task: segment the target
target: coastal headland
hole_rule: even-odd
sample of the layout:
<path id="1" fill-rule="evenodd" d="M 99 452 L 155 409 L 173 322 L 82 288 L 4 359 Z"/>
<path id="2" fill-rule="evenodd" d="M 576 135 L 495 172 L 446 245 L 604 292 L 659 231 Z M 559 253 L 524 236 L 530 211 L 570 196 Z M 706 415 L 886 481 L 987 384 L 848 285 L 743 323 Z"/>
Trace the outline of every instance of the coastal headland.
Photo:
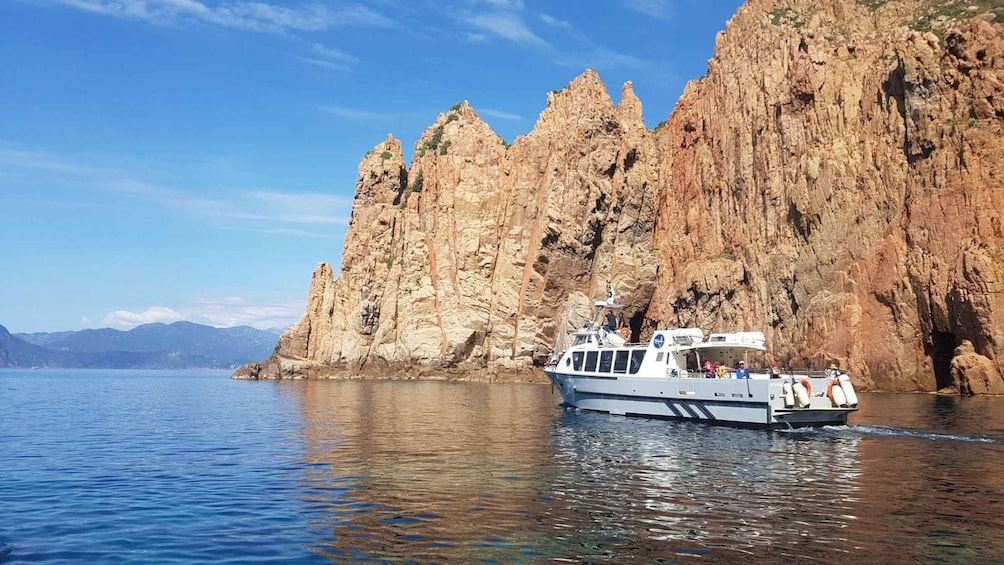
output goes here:
<path id="1" fill-rule="evenodd" d="M 774 355 L 786 366 L 839 364 L 862 390 L 1004 394 L 1004 190 L 1004 7 L 999 2 L 790 0 L 780 9 L 775 1 L 749 0 L 720 34 L 706 76 L 689 84 L 668 120 L 649 130 L 630 82 L 624 85 L 615 105 L 599 75 L 589 69 L 562 89 L 551 92 L 533 130 L 508 145 L 464 101 L 440 115 L 418 141 L 409 167 L 400 141 L 391 136 L 368 152 L 360 164 L 352 215 L 339 273 L 323 262 L 313 274 L 305 317 L 282 335 L 271 359 L 239 369 L 234 378 L 416 377 L 545 382 L 539 367 L 587 318 L 609 281 L 616 287 L 634 334 L 644 341 L 655 327 L 762 330 Z"/>

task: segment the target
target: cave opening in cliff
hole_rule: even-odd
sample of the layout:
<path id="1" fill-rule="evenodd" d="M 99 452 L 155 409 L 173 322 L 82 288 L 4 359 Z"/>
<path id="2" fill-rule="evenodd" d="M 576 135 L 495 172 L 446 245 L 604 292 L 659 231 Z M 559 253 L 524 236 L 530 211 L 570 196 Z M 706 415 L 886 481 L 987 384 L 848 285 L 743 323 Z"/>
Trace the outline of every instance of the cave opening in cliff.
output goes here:
<path id="1" fill-rule="evenodd" d="M 628 323 L 631 333 L 633 341 L 640 342 L 642 338 L 641 333 L 644 321 L 647 313 L 647 308 L 646 310 L 637 312 L 629 318 Z"/>
<path id="2" fill-rule="evenodd" d="M 945 332 L 933 331 L 927 347 L 927 354 L 931 358 L 936 380 L 936 385 L 938 389 L 953 386 L 954 382 L 951 373 L 951 362 L 954 356 L 954 352 L 956 345 L 956 338 L 955 334 Z"/>

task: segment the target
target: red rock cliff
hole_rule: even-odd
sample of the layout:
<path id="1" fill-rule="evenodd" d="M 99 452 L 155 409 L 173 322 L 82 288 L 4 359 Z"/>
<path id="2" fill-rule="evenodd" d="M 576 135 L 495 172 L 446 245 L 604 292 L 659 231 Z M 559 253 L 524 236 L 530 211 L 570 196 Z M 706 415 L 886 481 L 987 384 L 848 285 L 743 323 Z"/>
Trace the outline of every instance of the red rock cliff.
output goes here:
<path id="1" fill-rule="evenodd" d="M 782 358 L 820 362 L 836 359 L 871 389 L 932 391 L 968 379 L 952 362 L 956 346 L 968 340 L 986 375 L 973 391 L 1004 392 L 1000 375 L 1004 332 L 1004 267 L 1001 230 L 1004 104 L 1001 28 L 985 21 L 965 3 L 911 1 L 863 2 L 806 0 L 785 2 L 753 1 L 743 6 L 720 37 L 706 77 L 690 84 L 658 140 L 666 162 L 655 242 L 663 269 L 648 318 L 661 323 L 767 329 L 769 341 Z"/>
<path id="2" fill-rule="evenodd" d="M 251 376 L 312 376 L 340 367 L 366 374 L 462 372 L 477 379 L 512 374 L 540 378 L 533 365 L 561 342 L 612 280 L 628 303 L 633 326 L 644 335 L 654 326 L 696 325 L 715 331 L 763 329 L 777 357 L 792 364 L 838 362 L 865 388 L 931 391 L 954 385 L 965 393 L 1004 392 L 1000 344 L 1004 344 L 1004 237 L 1001 230 L 1004 114 L 1002 31 L 1000 2 L 750 0 L 721 33 L 706 77 L 689 85 L 666 125 L 650 133 L 642 120 L 640 103 L 627 84 L 616 108 L 592 70 L 551 95 L 533 131 L 509 147 L 464 103 L 443 114 L 416 145 L 415 160 L 407 169 L 399 142 L 390 137 L 363 160 L 340 274 L 321 264 L 313 278 L 306 317 L 283 336 L 271 363 L 242 371 Z"/>

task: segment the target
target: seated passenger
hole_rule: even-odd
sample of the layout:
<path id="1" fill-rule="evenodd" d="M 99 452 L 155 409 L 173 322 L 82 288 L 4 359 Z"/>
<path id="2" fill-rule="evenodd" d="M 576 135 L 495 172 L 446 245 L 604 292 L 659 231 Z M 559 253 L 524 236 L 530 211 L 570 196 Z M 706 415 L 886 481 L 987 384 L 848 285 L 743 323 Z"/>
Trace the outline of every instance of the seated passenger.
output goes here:
<path id="1" fill-rule="evenodd" d="M 740 361 L 736 370 L 736 379 L 749 379 L 750 375 L 749 371 L 746 367 L 744 361 Z"/>
<path id="2" fill-rule="evenodd" d="M 705 360 L 703 367 L 706 378 L 715 378 L 715 368 L 710 360 Z"/>

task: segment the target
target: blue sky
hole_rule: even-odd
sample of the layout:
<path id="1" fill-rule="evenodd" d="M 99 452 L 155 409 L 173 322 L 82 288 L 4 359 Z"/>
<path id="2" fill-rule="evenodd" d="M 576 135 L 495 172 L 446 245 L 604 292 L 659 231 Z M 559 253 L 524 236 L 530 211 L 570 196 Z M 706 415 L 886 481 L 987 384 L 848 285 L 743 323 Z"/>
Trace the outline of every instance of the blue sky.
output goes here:
<path id="1" fill-rule="evenodd" d="M 100 327 L 129 328 L 144 322 L 185 320 L 219 326 L 283 327 L 302 317 L 311 274 L 319 261 L 339 264 L 360 159 L 390 133 L 402 140 L 409 160 L 420 133 L 456 103 L 467 99 L 496 132 L 509 142 L 531 131 L 550 90 L 561 89 L 587 68 L 596 68 L 617 102 L 623 82 L 632 80 L 650 128 L 667 118 L 687 81 L 704 75 L 717 33 L 742 3 L 738 0 L 372 0 L 368 2 L 247 0 L 8 0 L 0 3 L 0 144 L 0 323 L 14 332 L 53 331 Z"/>

